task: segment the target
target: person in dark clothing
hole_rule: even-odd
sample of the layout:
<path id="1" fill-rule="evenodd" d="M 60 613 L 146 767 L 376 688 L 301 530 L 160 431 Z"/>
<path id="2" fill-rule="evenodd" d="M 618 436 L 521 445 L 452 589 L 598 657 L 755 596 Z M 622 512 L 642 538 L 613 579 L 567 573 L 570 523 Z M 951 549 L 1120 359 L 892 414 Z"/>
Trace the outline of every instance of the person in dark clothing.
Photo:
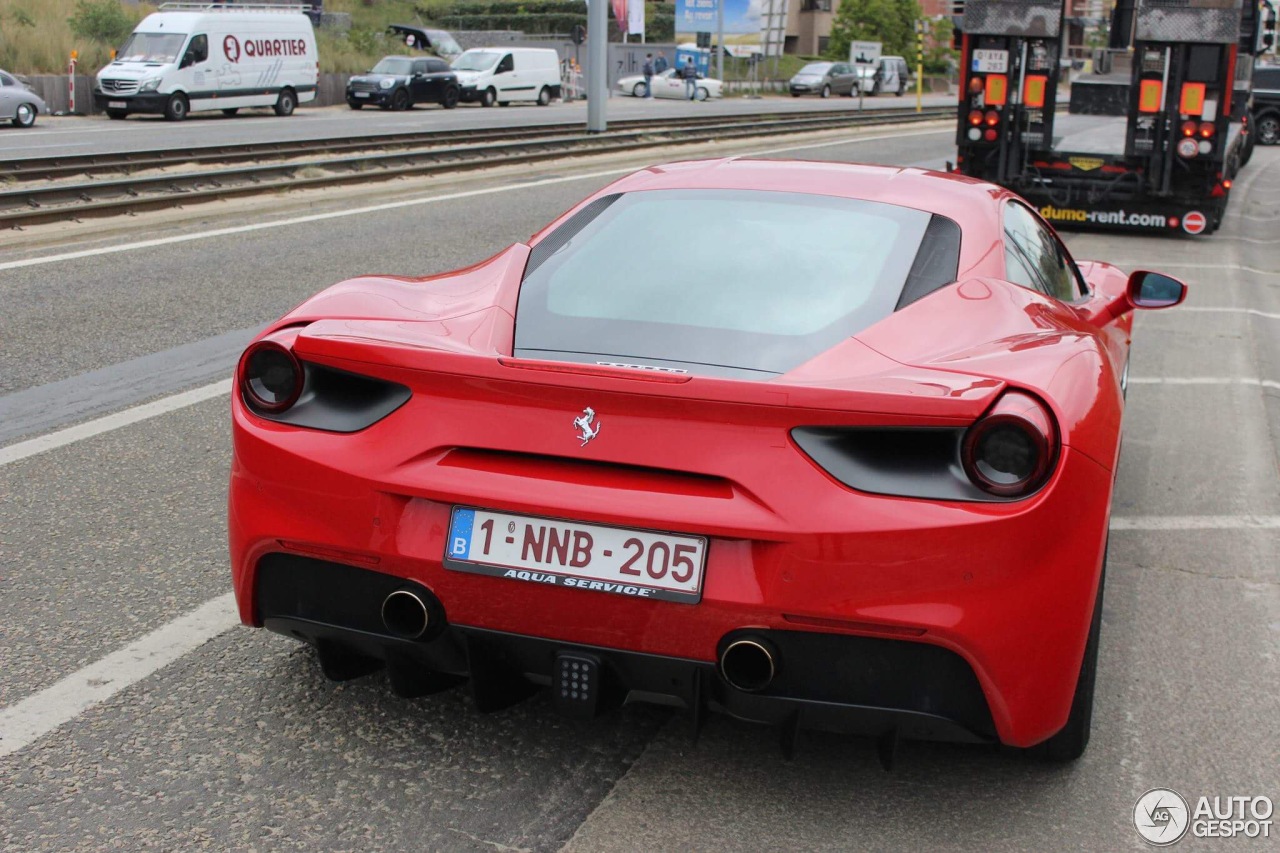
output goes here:
<path id="1" fill-rule="evenodd" d="M 646 58 L 642 68 L 642 73 L 644 77 L 645 87 L 645 98 L 652 98 L 652 79 L 655 73 L 655 66 L 653 60 L 652 54 L 646 54 Z"/>
<path id="2" fill-rule="evenodd" d="M 654 67 L 655 75 L 660 74 L 665 71 L 670 67 L 669 63 L 665 56 L 665 52 L 660 51 L 654 62 Z"/>
<path id="3" fill-rule="evenodd" d="M 687 99 L 691 100 L 695 100 L 696 96 L 697 71 L 692 58 L 687 58 L 686 64 L 680 71 L 681 75 L 685 82 Z"/>

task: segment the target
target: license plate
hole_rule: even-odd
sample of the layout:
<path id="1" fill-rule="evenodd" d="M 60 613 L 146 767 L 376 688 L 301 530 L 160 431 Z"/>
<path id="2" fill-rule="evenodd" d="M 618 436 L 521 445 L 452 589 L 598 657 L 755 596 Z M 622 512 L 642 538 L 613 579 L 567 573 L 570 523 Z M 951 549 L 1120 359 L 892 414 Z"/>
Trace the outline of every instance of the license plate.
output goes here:
<path id="1" fill-rule="evenodd" d="M 448 569 L 536 583 L 666 601 L 697 603 L 700 599 L 707 544 L 705 538 L 455 507 L 453 511 L 444 562 Z"/>
<path id="2" fill-rule="evenodd" d="M 1008 51 L 995 49 L 975 49 L 972 54 L 972 71 L 984 73 L 1006 73 L 1008 68 Z"/>
<path id="3" fill-rule="evenodd" d="M 355 92 L 355 96 L 359 98 L 368 98 L 371 94 L 367 92 Z"/>
<path id="4" fill-rule="evenodd" d="M 114 109 L 122 109 L 127 108 L 128 104 L 124 101 L 108 101 L 108 107 Z"/>

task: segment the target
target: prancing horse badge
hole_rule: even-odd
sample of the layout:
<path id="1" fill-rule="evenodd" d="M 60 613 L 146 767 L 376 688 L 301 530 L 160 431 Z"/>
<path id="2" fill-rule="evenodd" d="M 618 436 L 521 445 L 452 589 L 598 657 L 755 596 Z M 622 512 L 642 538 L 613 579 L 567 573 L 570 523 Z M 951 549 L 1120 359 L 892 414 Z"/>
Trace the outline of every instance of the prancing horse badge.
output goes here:
<path id="1" fill-rule="evenodd" d="M 582 441 L 581 446 L 585 446 L 600 433 L 601 424 L 595 422 L 596 414 L 592 408 L 588 407 L 584 409 L 582 414 L 573 420 L 573 426 L 581 432 L 576 436 Z"/>

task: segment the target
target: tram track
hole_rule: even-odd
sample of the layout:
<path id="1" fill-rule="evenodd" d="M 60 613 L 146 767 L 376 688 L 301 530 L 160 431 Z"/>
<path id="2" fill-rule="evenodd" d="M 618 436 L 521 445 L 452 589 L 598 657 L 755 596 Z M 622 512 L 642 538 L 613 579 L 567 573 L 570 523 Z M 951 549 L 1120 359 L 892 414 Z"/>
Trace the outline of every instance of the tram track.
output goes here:
<path id="1" fill-rule="evenodd" d="M 123 153 L 65 156 L 8 161 L 0 169 L 7 188 L 0 190 L 0 227 L 13 227 L 166 208 L 239 195 L 387 180 L 401 177 L 464 171 L 589 154 L 613 153 L 734 138 L 761 137 L 853 127 L 913 123 L 952 117 L 954 107 L 935 107 L 917 113 L 899 109 L 853 110 L 796 115 L 746 115 L 615 122 L 607 133 L 586 134 L 578 123 L 461 131 L 421 132 L 188 149 L 161 149 Z"/>

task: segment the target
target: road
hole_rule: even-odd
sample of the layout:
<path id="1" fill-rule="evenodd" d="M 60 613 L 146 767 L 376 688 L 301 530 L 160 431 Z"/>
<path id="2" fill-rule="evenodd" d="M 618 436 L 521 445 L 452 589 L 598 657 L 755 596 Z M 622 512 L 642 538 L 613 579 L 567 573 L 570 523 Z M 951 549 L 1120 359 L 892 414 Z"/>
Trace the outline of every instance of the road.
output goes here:
<path id="1" fill-rule="evenodd" d="M 436 106 L 421 106 L 406 112 L 386 112 L 376 109 L 353 111 L 344 106 L 321 108 L 301 108 L 289 118 L 276 117 L 269 109 L 247 110 L 232 118 L 217 112 L 196 113 L 182 123 L 169 123 L 159 116 L 135 116 L 119 123 L 104 117 L 44 117 L 29 131 L 0 125 L 0 160 L 163 148 L 201 147 L 252 142 L 277 142 L 321 138 L 565 123 L 586 127 L 587 107 L 585 100 L 539 107 L 530 104 L 488 109 L 467 103 L 449 112 Z M 616 96 L 607 101 L 607 118 L 612 121 L 672 118 L 696 115 L 771 114 L 856 109 L 858 100 L 843 97 L 813 98 L 768 97 L 755 100 L 737 97 L 697 103 Z M 915 97 L 883 96 L 863 99 L 865 108 L 915 109 Z M 927 107 L 955 104 L 954 96 L 930 95 L 922 101 Z"/>
<path id="2" fill-rule="evenodd" d="M 530 233 L 578 199 L 653 154 L 399 184 L 368 199 L 322 193 L 188 215 L 144 214 L 125 229 L 44 227 L 0 238 L 0 720 L 0 850 L 196 849 L 325 850 L 906 850 L 1145 849 L 1130 821 L 1137 796 L 1158 785 L 1192 796 L 1266 795 L 1278 800 L 1280 644 L 1280 252 L 1271 236 L 1280 215 L 1280 149 L 1261 149 L 1237 182 L 1225 229 L 1208 239 L 1070 235 L 1073 253 L 1184 276 L 1193 286 L 1187 306 L 1138 317 L 1107 579 L 1093 744 L 1074 766 L 1045 766 L 996 749 L 906 743 L 893 773 L 881 770 L 870 741 L 805 732 L 794 761 L 783 760 L 773 731 L 714 717 L 695 746 L 684 719 L 659 708 L 633 707 L 586 724 L 559 719 L 542 697 L 493 716 L 475 713 L 462 690 L 413 701 L 393 697 L 382 675 L 342 684 L 325 682 L 308 650 L 278 636 L 236 627 L 230 607 L 224 511 L 229 455 L 225 376 L 252 332 L 325 284 L 365 271 L 420 275 L 473 262 Z M 938 165 L 952 153 L 949 127 L 761 141 L 732 148 L 779 156 Z M 1275 849 L 1270 841 L 1219 841 L 1224 850 Z"/>

